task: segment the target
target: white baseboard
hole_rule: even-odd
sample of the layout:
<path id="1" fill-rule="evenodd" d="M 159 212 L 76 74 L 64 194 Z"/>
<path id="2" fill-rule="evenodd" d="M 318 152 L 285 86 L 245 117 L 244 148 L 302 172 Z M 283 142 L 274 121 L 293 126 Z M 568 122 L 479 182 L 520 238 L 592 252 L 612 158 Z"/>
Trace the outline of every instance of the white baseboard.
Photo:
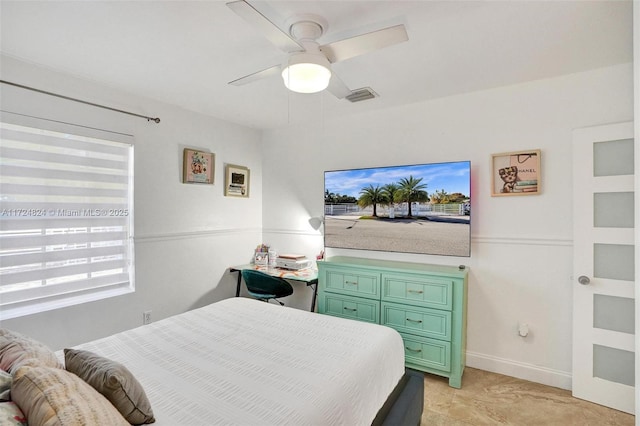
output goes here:
<path id="1" fill-rule="evenodd" d="M 466 351 L 466 366 L 518 378 L 559 388 L 568 390 L 572 390 L 572 376 L 570 372 L 555 370 L 534 365 L 472 352 Z"/>

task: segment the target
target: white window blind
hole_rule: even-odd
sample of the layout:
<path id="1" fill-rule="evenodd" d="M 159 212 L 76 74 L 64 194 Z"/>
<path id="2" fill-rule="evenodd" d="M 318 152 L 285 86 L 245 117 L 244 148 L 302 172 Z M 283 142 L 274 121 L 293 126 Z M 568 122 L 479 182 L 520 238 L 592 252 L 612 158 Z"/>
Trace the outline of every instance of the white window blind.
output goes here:
<path id="1" fill-rule="evenodd" d="M 133 250 L 133 138 L 123 135 L 40 120 L 22 119 L 18 125 L 3 113 L 0 125 L 0 320 L 133 291 L 134 285 Z"/>

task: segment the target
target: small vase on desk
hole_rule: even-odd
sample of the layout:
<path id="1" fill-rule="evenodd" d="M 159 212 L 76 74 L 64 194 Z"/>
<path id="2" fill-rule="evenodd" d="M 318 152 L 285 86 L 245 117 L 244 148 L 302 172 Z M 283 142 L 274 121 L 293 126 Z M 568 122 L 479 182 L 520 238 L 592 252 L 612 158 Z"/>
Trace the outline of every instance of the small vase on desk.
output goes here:
<path id="1" fill-rule="evenodd" d="M 268 264 L 268 252 L 255 252 L 254 259 L 254 264 L 257 266 L 267 266 Z"/>
<path id="2" fill-rule="evenodd" d="M 268 264 L 269 268 L 276 268 L 277 266 L 277 254 L 275 250 L 269 250 L 268 255 Z"/>

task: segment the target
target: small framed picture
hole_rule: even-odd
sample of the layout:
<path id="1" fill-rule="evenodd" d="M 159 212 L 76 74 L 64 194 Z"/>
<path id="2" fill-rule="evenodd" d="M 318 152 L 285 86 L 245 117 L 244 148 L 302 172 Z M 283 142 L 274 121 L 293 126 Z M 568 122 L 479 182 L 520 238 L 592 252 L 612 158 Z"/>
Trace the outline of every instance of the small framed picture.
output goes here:
<path id="1" fill-rule="evenodd" d="M 529 150 L 496 154 L 492 155 L 492 187 L 491 196 L 530 195 L 541 194 L 541 188 L 540 161 L 541 150 Z"/>
<path id="2" fill-rule="evenodd" d="M 191 183 L 214 184 L 215 153 L 209 153 L 187 148 L 185 148 L 183 154 L 183 183 Z"/>
<path id="3" fill-rule="evenodd" d="M 250 181 L 250 172 L 248 168 L 241 166 L 227 164 L 225 170 L 225 196 L 244 197 L 249 197 Z"/>

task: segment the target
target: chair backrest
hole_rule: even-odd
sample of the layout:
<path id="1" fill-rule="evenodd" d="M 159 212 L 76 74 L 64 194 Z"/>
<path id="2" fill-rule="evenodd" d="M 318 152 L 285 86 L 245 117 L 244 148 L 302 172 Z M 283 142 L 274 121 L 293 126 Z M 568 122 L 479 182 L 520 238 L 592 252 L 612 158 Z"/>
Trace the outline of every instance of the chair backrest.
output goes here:
<path id="1" fill-rule="evenodd" d="M 261 294 L 272 294 L 278 297 L 283 297 L 293 294 L 293 287 L 284 279 L 266 274 L 262 272 L 254 270 L 242 270 L 242 276 L 247 286 L 247 289 L 251 292 Z"/>

